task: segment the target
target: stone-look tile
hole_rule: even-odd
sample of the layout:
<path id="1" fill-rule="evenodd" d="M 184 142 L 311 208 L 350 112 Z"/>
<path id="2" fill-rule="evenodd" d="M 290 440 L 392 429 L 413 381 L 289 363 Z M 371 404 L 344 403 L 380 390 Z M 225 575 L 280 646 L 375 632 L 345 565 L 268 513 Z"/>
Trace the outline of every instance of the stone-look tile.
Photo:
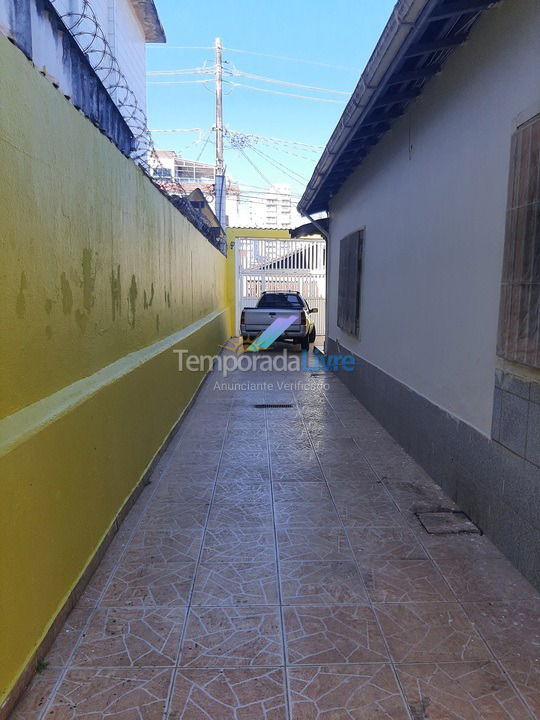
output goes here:
<path id="1" fill-rule="evenodd" d="M 227 503 L 221 502 L 213 505 L 209 514 L 208 523 L 208 528 L 225 527 L 272 527 L 273 521 L 271 506 L 269 504 L 253 503 L 237 503 L 233 500 Z"/>
<path id="2" fill-rule="evenodd" d="M 90 579 L 77 603 L 77 607 L 81 608 L 84 607 L 92 608 L 96 606 L 110 578 L 114 568 L 109 567 L 100 564 Z"/>
<path id="3" fill-rule="evenodd" d="M 271 488 L 269 482 L 250 482 L 241 477 L 236 481 L 232 480 L 225 482 L 220 481 L 216 485 L 213 503 L 215 508 L 223 502 L 228 503 L 234 502 L 242 505 L 248 503 L 256 503 L 270 508 L 271 498 Z"/>
<path id="4" fill-rule="evenodd" d="M 270 478 L 268 464 L 263 467 L 253 467 L 249 466 L 243 467 L 220 467 L 217 477 L 217 481 L 219 485 L 225 485 L 231 483 L 234 487 L 238 487 L 243 483 L 268 483 Z"/>
<path id="5" fill-rule="evenodd" d="M 389 499 L 385 498 L 380 498 L 382 499 L 369 502 L 362 499 L 344 501 L 340 500 L 336 501 L 336 506 L 345 527 L 389 527 L 403 525 L 405 521 L 400 513 Z"/>
<path id="6" fill-rule="evenodd" d="M 199 504 L 208 502 L 211 500 L 214 484 L 213 480 L 209 482 L 200 482 L 189 480 L 184 481 L 175 479 L 171 479 L 161 484 L 151 502 L 156 504 L 161 502 L 181 504 L 185 505 L 193 503 Z"/>
<path id="7" fill-rule="evenodd" d="M 540 647 L 540 599 L 534 598 L 527 601 L 505 602 L 464 603 L 463 607 L 498 659 L 504 662 L 509 661 L 533 661 L 539 659 Z"/>
<path id="8" fill-rule="evenodd" d="M 381 562 L 383 559 L 394 560 L 425 559 L 428 557 L 411 529 L 404 527 L 374 527 L 348 528 L 347 533 L 356 559 L 360 566 L 366 568 L 370 567 L 372 557 Z"/>
<path id="9" fill-rule="evenodd" d="M 340 525 L 340 520 L 332 500 L 320 501 L 316 502 L 311 501 L 305 502 L 276 502 L 274 508 L 276 526 L 293 528 L 306 526 L 313 527 L 336 527 Z"/>
<path id="10" fill-rule="evenodd" d="M 291 701 L 291 720 L 405 720 L 408 716 L 393 672 L 390 665 L 377 663 L 288 668 L 288 673 Z"/>
<path id="11" fill-rule="evenodd" d="M 453 559 L 457 561 L 464 559 L 472 559 L 477 560 L 490 557 L 501 558 L 501 553 L 484 535 L 472 534 L 462 534 L 442 536 L 432 535 L 425 533 L 423 529 L 416 529 L 415 536 L 420 540 L 430 556 L 436 560 L 443 559 Z"/>
<path id="12" fill-rule="evenodd" d="M 538 652 L 536 656 L 524 657 L 504 660 L 502 664 L 512 681 L 530 709 L 534 718 L 540 718 L 540 659 Z"/>
<path id="13" fill-rule="evenodd" d="M 90 607 L 75 607 L 70 613 L 55 640 L 45 659 L 46 663 L 51 667 L 61 667 L 67 664 L 71 654 L 84 629 L 92 611 Z"/>
<path id="14" fill-rule="evenodd" d="M 117 606 L 145 606 L 149 607 L 164 606 L 169 607 L 187 605 L 195 571 L 195 563 L 169 563 L 165 564 L 123 563 L 117 569 L 102 600 L 102 606 L 106 607 Z"/>
<path id="15" fill-rule="evenodd" d="M 529 407 L 528 426 L 527 433 L 526 452 L 525 457 L 530 461 L 540 467 L 540 404 L 530 403 Z"/>
<path id="16" fill-rule="evenodd" d="M 385 484 L 399 510 L 413 512 L 417 511 L 436 510 L 441 508 L 454 509 L 458 508 L 455 504 L 431 479 L 416 478 L 409 480 L 385 480 Z"/>
<path id="17" fill-rule="evenodd" d="M 283 605 L 330 604 L 347 604 L 364 603 L 368 600 L 362 579 L 354 562 L 317 562 L 287 561 L 280 563 L 280 570 L 282 597 Z"/>
<path id="18" fill-rule="evenodd" d="M 319 464 L 315 461 L 307 462 L 303 463 L 295 461 L 291 460 L 275 462 L 272 463 L 272 478 L 274 482 L 324 482 L 324 477 Z"/>
<path id="19" fill-rule="evenodd" d="M 165 709 L 169 685 L 172 675 L 172 669 L 136 668 L 81 668 L 68 670 L 47 713 L 47 720 L 74 720 L 85 717 L 94 720 L 104 720 L 109 717 L 118 720 L 162 720 Z"/>
<path id="20" fill-rule="evenodd" d="M 109 667 L 128 667 L 171 666 L 175 665 L 177 652 L 186 612 L 184 607 L 174 608 L 119 608 L 97 609 L 76 652 L 72 662 L 76 666 Z"/>
<path id="21" fill-rule="evenodd" d="M 492 657 L 458 603 L 405 603 L 403 604 L 377 604 L 376 610 L 383 632 L 395 662 L 433 662 L 487 660 Z"/>
<path id="22" fill-rule="evenodd" d="M 242 475 L 248 475 L 254 479 L 257 478 L 262 482 L 269 480 L 269 461 L 267 457 L 263 457 L 261 453 L 252 458 L 248 456 L 244 459 L 233 457 L 229 458 L 226 462 L 222 462 L 219 467 L 218 476 L 219 479 L 225 479 Z"/>
<path id="23" fill-rule="evenodd" d="M 341 528 L 319 528 L 306 527 L 294 529 L 282 528 L 277 528 L 278 553 L 280 560 L 300 560 L 309 561 L 313 560 L 326 561 L 353 561 L 353 555 L 345 531 Z"/>
<path id="24" fill-rule="evenodd" d="M 245 607 L 199 608 L 192 607 L 189 612 L 180 660 L 180 666 L 211 667 L 266 666 L 283 666 L 282 646 L 279 609 L 275 607 Z"/>
<path id="25" fill-rule="evenodd" d="M 322 463 L 326 479 L 330 483 L 337 481 L 359 482 L 359 487 L 362 482 L 372 482 L 376 481 L 376 477 L 367 463 L 362 460 L 357 460 L 339 459 L 331 462 L 327 461 Z"/>
<path id="26" fill-rule="evenodd" d="M 489 662 L 460 662 L 435 664 L 427 663 L 397 665 L 397 673 L 413 718 L 455 718 L 461 720 L 521 720 L 527 717 L 526 709 L 495 663 Z"/>
<path id="27" fill-rule="evenodd" d="M 192 604 L 196 606 L 270 605 L 278 604 L 277 568 L 274 560 L 266 563 L 260 562 L 204 562 L 200 564 L 197 570 L 192 599 Z"/>
<path id="28" fill-rule="evenodd" d="M 273 529 L 268 527 L 258 527 L 221 526 L 214 528 L 208 528 L 205 535 L 201 558 L 203 562 L 232 562 L 236 561 L 255 562 L 267 562 L 273 560 L 275 556 L 274 539 Z"/>
<path id="29" fill-rule="evenodd" d="M 193 562 L 197 560 L 199 554 L 203 536 L 203 529 L 171 530 L 162 530 L 158 527 L 154 529 L 143 527 L 135 533 L 126 550 L 123 563 L 157 564 L 172 563 Z"/>
<path id="30" fill-rule="evenodd" d="M 271 668 L 251 669 L 247 668 L 218 670 L 204 669 L 180 669 L 177 674 L 172 694 L 169 720 L 287 720 L 287 715 L 284 677 L 282 668 Z"/>
<path id="31" fill-rule="evenodd" d="M 166 500 L 159 500 L 151 503 L 147 511 L 142 519 L 140 527 L 144 529 L 152 529 L 159 528 L 163 530 L 180 530 L 198 528 L 204 528 L 208 512 L 209 505 L 208 502 L 170 502 Z"/>
<path id="32" fill-rule="evenodd" d="M 525 453 L 527 434 L 527 422 L 529 406 L 528 400 L 512 394 L 503 390 L 502 396 L 501 413 L 500 432 L 499 441 L 504 445 L 521 457 L 525 457 Z"/>
<path id="33" fill-rule="evenodd" d="M 368 502 L 366 503 L 376 502 L 388 503 L 390 499 L 383 483 L 374 477 L 360 480 L 352 478 L 341 480 L 329 480 L 328 484 L 331 493 L 335 501 L 339 503 L 351 502 L 355 503 Z"/>
<path id="34" fill-rule="evenodd" d="M 276 503 L 294 502 L 323 502 L 325 503 L 331 499 L 330 493 L 325 483 L 317 482 L 300 482 L 292 483 L 286 482 L 282 483 L 278 482 L 273 482 L 273 489 L 274 499 Z"/>
<path id="35" fill-rule="evenodd" d="M 455 599 L 450 589 L 437 569 L 429 559 L 407 559 L 403 560 L 388 558 L 377 559 L 372 557 L 369 563 L 362 567 L 362 575 L 372 602 L 390 603 L 399 602 L 450 601 Z"/>
<path id="36" fill-rule="evenodd" d="M 305 665 L 347 663 L 380 662 L 387 660 L 385 645 L 372 610 L 366 605 L 328 605 L 324 606 L 289 606 L 283 609 L 287 658 L 290 665 Z"/>
<path id="37" fill-rule="evenodd" d="M 527 597 L 533 597 L 537 595 L 536 591 L 510 563 L 505 558 L 481 558 L 440 559 L 436 561 L 439 568 L 454 592 L 457 598 L 464 601 L 503 600 L 509 600 L 518 601 Z"/>
<path id="38" fill-rule="evenodd" d="M 26 689 L 10 716 L 10 720 L 39 720 L 42 713 L 54 689 L 56 683 L 62 671 L 60 667 L 53 668 L 48 666 L 43 672 L 35 674 L 30 684 Z"/>

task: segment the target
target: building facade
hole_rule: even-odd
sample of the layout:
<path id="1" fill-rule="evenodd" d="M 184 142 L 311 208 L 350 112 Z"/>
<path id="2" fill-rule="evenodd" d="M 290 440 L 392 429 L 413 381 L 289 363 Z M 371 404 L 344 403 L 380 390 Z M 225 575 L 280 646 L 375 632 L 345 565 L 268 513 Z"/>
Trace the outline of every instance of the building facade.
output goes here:
<path id="1" fill-rule="evenodd" d="M 367 407 L 534 583 L 540 585 L 540 240 L 538 163 L 540 152 L 540 4 L 535 0 L 464 3 L 429 0 L 400 0 L 299 205 L 305 213 L 329 210 L 328 350 L 350 351 L 358 358 L 357 371 L 343 377 Z"/>

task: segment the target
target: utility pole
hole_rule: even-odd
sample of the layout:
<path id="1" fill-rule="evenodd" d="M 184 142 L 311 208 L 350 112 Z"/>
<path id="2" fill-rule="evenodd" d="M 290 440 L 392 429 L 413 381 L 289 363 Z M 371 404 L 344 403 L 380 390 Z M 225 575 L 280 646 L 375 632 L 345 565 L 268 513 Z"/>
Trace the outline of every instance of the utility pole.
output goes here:
<path id="1" fill-rule="evenodd" d="M 222 43 L 220 38 L 216 38 L 215 45 L 216 110 L 215 132 L 216 138 L 215 190 L 216 204 L 216 215 L 223 228 L 225 228 L 226 222 L 226 196 L 225 171 L 223 153 L 223 114 L 222 91 L 223 61 L 222 63 Z"/>

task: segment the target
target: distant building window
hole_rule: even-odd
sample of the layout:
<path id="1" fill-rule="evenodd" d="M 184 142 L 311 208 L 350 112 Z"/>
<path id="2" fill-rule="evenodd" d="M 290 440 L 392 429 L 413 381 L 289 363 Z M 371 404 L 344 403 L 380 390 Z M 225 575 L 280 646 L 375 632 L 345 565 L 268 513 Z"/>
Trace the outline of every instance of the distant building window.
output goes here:
<path id="1" fill-rule="evenodd" d="M 364 230 L 350 234 L 343 238 L 340 244 L 339 268 L 338 305 L 338 315 L 337 324 L 342 330 L 355 336 L 359 336 L 360 300 L 362 261 L 364 235 Z"/>
<path id="2" fill-rule="evenodd" d="M 512 137 L 505 244 L 502 279 L 498 341 L 497 354 L 511 361 L 535 368 L 540 368 L 540 177 L 539 170 L 540 148 L 540 114 L 519 127 Z"/>

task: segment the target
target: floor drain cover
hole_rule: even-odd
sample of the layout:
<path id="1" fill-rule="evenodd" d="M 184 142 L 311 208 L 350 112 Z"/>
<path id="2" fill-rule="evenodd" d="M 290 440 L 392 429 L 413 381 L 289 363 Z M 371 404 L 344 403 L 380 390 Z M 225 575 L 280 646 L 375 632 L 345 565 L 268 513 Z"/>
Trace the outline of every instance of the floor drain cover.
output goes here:
<path id="1" fill-rule="evenodd" d="M 417 512 L 416 515 L 423 527 L 429 534 L 438 535 L 461 534 L 482 534 L 480 530 L 465 513 L 461 511 L 443 510 L 444 511 L 424 512 Z"/>
<path id="2" fill-rule="evenodd" d="M 255 408 L 263 409 L 268 408 L 291 408 L 294 406 L 291 404 L 257 404 L 256 403 Z"/>

